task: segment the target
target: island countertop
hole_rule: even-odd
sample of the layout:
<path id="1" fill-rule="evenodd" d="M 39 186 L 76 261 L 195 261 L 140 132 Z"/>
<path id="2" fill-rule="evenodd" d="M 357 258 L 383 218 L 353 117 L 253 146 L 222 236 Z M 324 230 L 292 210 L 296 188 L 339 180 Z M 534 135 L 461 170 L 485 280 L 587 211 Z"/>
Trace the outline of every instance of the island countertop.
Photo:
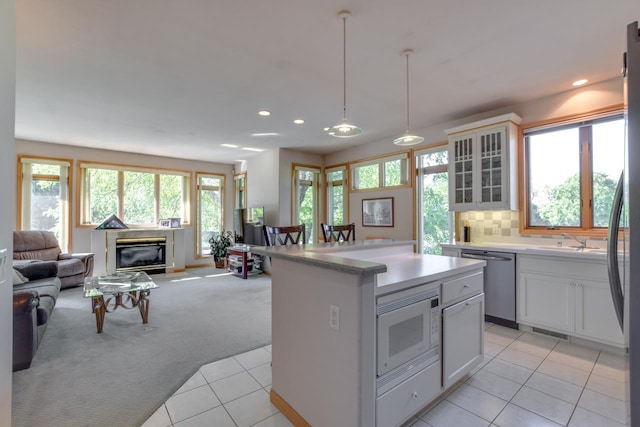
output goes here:
<path id="1" fill-rule="evenodd" d="M 351 242 L 314 244 L 252 248 L 253 252 L 274 258 L 278 258 L 340 272 L 362 276 L 376 275 L 376 294 L 379 295 L 424 283 L 428 281 L 436 281 L 452 274 L 463 273 L 485 266 L 485 261 L 413 253 L 414 241 L 398 240 L 365 240 Z"/>

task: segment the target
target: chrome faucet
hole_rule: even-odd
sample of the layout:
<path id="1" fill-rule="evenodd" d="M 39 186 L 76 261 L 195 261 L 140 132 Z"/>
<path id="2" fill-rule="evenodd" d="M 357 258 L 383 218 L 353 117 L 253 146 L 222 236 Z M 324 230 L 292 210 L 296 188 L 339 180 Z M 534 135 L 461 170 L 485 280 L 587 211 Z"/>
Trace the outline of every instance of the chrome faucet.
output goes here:
<path id="1" fill-rule="evenodd" d="M 582 250 L 586 248 L 587 246 L 587 239 L 580 239 L 576 237 L 569 235 L 568 234 L 563 232 L 562 235 L 563 237 L 572 239 L 574 240 L 580 244 L 581 245 L 577 247 L 578 250 Z"/>

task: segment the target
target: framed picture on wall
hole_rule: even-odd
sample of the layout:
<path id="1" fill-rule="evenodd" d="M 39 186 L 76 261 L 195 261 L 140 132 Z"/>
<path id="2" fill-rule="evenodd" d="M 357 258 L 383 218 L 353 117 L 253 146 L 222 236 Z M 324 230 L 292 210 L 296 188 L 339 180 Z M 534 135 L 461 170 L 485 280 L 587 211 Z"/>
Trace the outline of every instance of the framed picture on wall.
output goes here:
<path id="1" fill-rule="evenodd" d="M 362 199 L 362 225 L 365 226 L 388 227 L 394 227 L 393 197 L 388 198 L 366 199 Z"/>

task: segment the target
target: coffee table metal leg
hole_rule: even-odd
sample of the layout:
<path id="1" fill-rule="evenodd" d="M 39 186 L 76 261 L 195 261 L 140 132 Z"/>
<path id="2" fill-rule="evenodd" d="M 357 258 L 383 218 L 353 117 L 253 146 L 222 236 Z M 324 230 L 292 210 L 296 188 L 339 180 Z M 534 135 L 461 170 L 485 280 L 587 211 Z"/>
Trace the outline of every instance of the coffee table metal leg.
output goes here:
<path id="1" fill-rule="evenodd" d="M 149 300 L 147 299 L 148 291 L 139 291 L 138 302 L 138 306 L 142 319 L 142 323 L 147 325 L 148 321 L 149 305 Z"/>
<path id="2" fill-rule="evenodd" d="M 106 311 L 106 308 L 103 296 L 96 296 L 92 298 L 93 300 L 93 310 L 95 314 L 96 319 L 97 333 L 102 333 L 104 320 Z"/>

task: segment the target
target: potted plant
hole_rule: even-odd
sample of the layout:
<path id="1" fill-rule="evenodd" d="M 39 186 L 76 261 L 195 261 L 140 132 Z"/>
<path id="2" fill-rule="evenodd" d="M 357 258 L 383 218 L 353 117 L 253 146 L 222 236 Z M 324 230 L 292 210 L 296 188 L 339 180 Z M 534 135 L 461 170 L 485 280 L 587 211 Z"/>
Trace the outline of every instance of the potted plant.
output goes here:
<path id="1" fill-rule="evenodd" d="M 234 241 L 234 232 L 222 230 L 219 234 L 212 237 L 209 240 L 211 251 L 211 253 L 213 256 L 216 268 L 224 268 L 225 264 L 226 252 L 227 248 L 233 245 Z"/>

